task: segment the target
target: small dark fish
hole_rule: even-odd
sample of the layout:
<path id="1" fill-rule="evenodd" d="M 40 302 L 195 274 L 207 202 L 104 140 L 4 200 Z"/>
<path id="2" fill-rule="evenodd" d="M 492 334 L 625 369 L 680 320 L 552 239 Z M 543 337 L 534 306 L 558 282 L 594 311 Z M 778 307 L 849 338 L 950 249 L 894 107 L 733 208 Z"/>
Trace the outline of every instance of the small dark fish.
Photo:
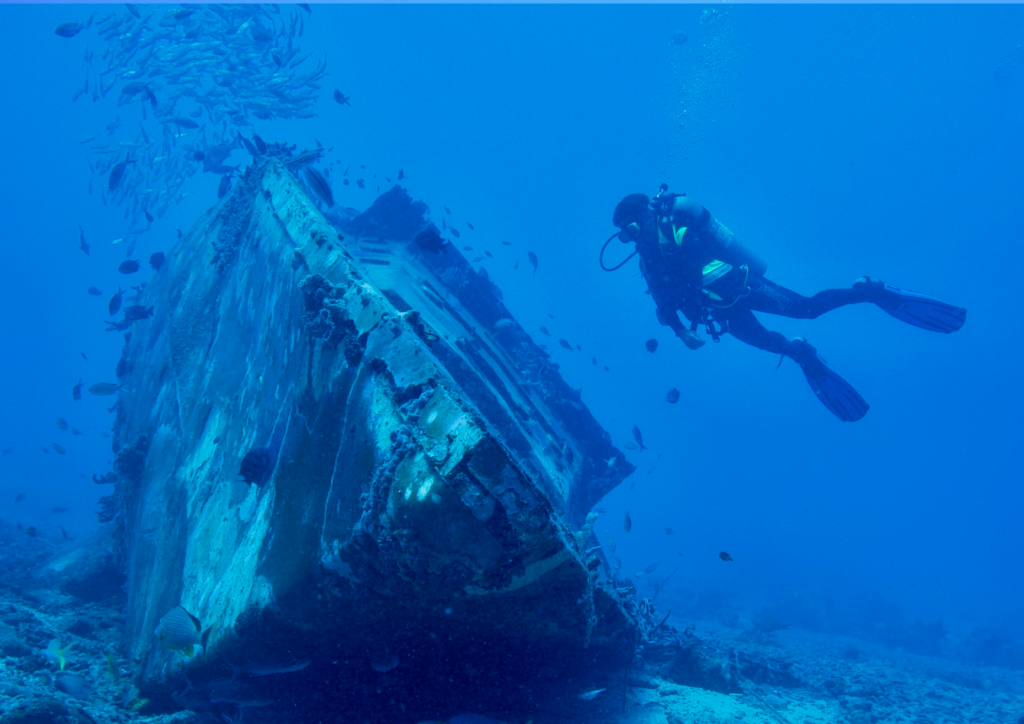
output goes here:
<path id="1" fill-rule="evenodd" d="M 539 328 L 542 333 L 546 336 L 551 336 L 549 330 L 544 326 L 540 326 Z"/>
<path id="2" fill-rule="evenodd" d="M 267 146 L 261 137 L 257 134 L 253 133 L 253 142 L 260 154 L 265 154 L 267 150 Z"/>
<path id="3" fill-rule="evenodd" d="M 259 154 L 254 144 L 248 139 L 244 137 L 240 137 L 243 145 L 250 154 L 252 156 L 255 158 L 259 156 Z"/>
<path id="4" fill-rule="evenodd" d="M 338 103 L 343 105 L 347 105 L 351 106 L 350 102 L 350 96 L 347 96 L 340 91 L 339 89 L 335 89 L 333 94 L 334 100 Z"/>
<path id="5" fill-rule="evenodd" d="M 674 532 L 673 528 L 669 527 L 668 526 L 665 530 L 666 535 L 672 535 L 675 533 Z"/>
<path id="6" fill-rule="evenodd" d="M 124 274 L 131 274 L 139 271 L 140 267 L 139 262 L 134 260 L 127 260 L 119 264 L 118 271 Z"/>
<path id="7" fill-rule="evenodd" d="M 530 251 L 528 253 L 528 258 L 530 262 L 534 269 L 534 274 L 536 274 L 538 266 L 538 259 L 534 252 Z"/>
<path id="8" fill-rule="evenodd" d="M 217 197 L 219 199 L 223 198 L 226 194 L 230 187 L 231 177 L 231 173 L 226 175 L 222 176 L 218 186 Z"/>
<path id="9" fill-rule="evenodd" d="M 118 163 L 112 168 L 108 178 L 108 190 L 113 191 L 118 188 L 122 180 L 128 165 L 135 163 L 135 160 L 129 159 Z"/>
<path id="10" fill-rule="evenodd" d="M 80 225 L 80 249 L 88 256 L 90 252 L 90 245 L 86 241 L 84 235 L 84 231 Z"/>
<path id="11" fill-rule="evenodd" d="M 162 252 L 154 252 L 151 256 L 149 260 L 149 264 L 154 271 L 158 271 L 163 265 L 165 261 L 165 254 Z"/>
<path id="12" fill-rule="evenodd" d="M 119 288 L 117 293 L 111 298 L 108 304 L 108 308 L 110 316 L 116 315 L 120 309 L 122 304 L 122 292 Z"/>
<path id="13" fill-rule="evenodd" d="M 464 246 L 461 248 L 465 251 L 472 251 L 473 249 L 473 247 L 469 246 Z"/>
<path id="14" fill-rule="evenodd" d="M 35 538 L 37 534 L 37 530 L 34 525 L 29 525 L 24 531 L 27 536 Z"/>
<path id="15" fill-rule="evenodd" d="M 567 350 L 572 351 L 572 346 L 567 340 L 563 339 L 560 338 L 558 341 L 561 346 Z"/>
<path id="16" fill-rule="evenodd" d="M 655 353 L 658 347 L 658 340 L 653 338 L 648 340 L 645 344 L 646 349 L 651 353 Z"/>
<path id="17" fill-rule="evenodd" d="M 500 243 L 502 244 L 500 245 L 510 246 L 511 244 L 512 243 L 506 240 L 502 240 Z"/>
<path id="18" fill-rule="evenodd" d="M 451 213 L 449 208 L 445 206 L 443 206 L 443 207 L 445 214 L 451 215 L 449 214 Z"/>
<path id="19" fill-rule="evenodd" d="M 66 420 L 60 417 L 55 418 L 55 423 L 58 428 L 63 431 L 68 430 L 69 426 Z"/>
<path id="20" fill-rule="evenodd" d="M 82 352 L 80 353 L 83 360 L 88 361 L 88 358 L 84 352 Z"/>
<path id="21" fill-rule="evenodd" d="M 24 493 L 18 493 L 16 497 L 14 503 L 19 503 L 26 499 L 26 494 Z"/>
<path id="22" fill-rule="evenodd" d="M 630 532 L 632 526 L 632 522 L 628 510 L 624 517 L 623 526 L 626 533 Z"/>
<path id="23" fill-rule="evenodd" d="M 582 351 L 581 345 L 577 343 L 575 346 L 577 351 Z"/>
<path id="24" fill-rule="evenodd" d="M 361 189 L 365 189 L 365 184 L 363 179 L 357 179 L 356 181 L 356 185 Z"/>
<path id="25" fill-rule="evenodd" d="M 65 448 L 59 444 L 54 442 L 51 445 L 54 451 L 63 456 L 66 452 Z"/>
<path id="26" fill-rule="evenodd" d="M 69 38 L 73 37 L 86 28 L 83 24 L 75 22 L 66 22 L 58 25 L 55 30 L 56 34 L 62 37 Z"/>
<path id="27" fill-rule="evenodd" d="M 60 514 L 68 511 L 70 508 L 60 506 L 56 506 L 51 508 L 51 512 L 56 514 Z"/>
<path id="28" fill-rule="evenodd" d="M 141 14 L 136 5 L 128 3 L 124 3 L 126 8 L 137 20 L 142 18 Z"/>
<path id="29" fill-rule="evenodd" d="M 517 259 L 513 267 L 514 270 L 517 270 L 519 265 L 519 261 Z"/>
<path id="30" fill-rule="evenodd" d="M 476 257 L 471 261 L 474 263 L 478 263 L 482 261 L 483 261 L 484 257 L 480 256 Z"/>
<path id="31" fill-rule="evenodd" d="M 202 150 L 198 150 L 193 153 L 193 158 L 196 160 L 201 161 L 205 160 L 205 154 Z"/>
<path id="32" fill-rule="evenodd" d="M 259 447 L 249 450 L 241 461 L 239 475 L 243 478 L 243 482 L 261 485 L 268 480 L 273 470 L 274 463 L 273 456 L 269 448 Z"/>
<path id="33" fill-rule="evenodd" d="M 81 400 L 81 392 L 83 384 L 82 380 L 80 379 L 79 383 L 74 386 L 72 392 L 73 400 Z"/>
<path id="34" fill-rule="evenodd" d="M 455 227 L 451 226 L 449 226 L 449 230 L 451 231 L 452 235 L 456 237 L 456 238 L 460 238 L 460 233 Z"/>
<path id="35" fill-rule="evenodd" d="M 59 530 L 61 531 L 62 539 L 67 540 L 69 539 L 69 536 L 66 531 L 62 526 L 58 526 Z"/>
<path id="36" fill-rule="evenodd" d="M 195 129 L 199 128 L 199 124 L 188 118 L 177 116 L 161 121 L 162 124 L 173 124 L 183 128 L 191 129 Z"/>
<path id="37" fill-rule="evenodd" d="M 80 430 L 72 426 L 71 430 L 72 434 L 78 436 L 84 435 L 84 433 Z"/>
<path id="38" fill-rule="evenodd" d="M 723 551 L 719 553 L 720 559 L 726 562 L 733 562 L 734 560 L 729 553 Z"/>
<path id="39" fill-rule="evenodd" d="M 313 191 L 328 207 L 332 207 L 334 203 L 333 193 L 325 176 L 318 170 L 311 166 L 306 166 L 304 171 L 307 182 Z"/>
<path id="40" fill-rule="evenodd" d="M 92 394 L 98 396 L 107 396 L 115 394 L 121 389 L 121 385 L 114 383 L 107 383 L 106 382 L 93 384 L 88 390 Z"/>
<path id="41" fill-rule="evenodd" d="M 632 433 L 635 440 L 638 445 L 641 452 L 646 449 L 647 449 L 643 442 L 641 432 L 635 424 L 632 428 Z"/>
<path id="42" fill-rule="evenodd" d="M 669 404 L 676 404 L 680 397 L 680 393 L 678 389 L 673 388 L 668 391 L 666 395 L 666 399 Z"/>
<path id="43" fill-rule="evenodd" d="M 404 170 L 400 169 L 397 176 L 397 180 L 400 181 L 404 179 L 405 177 Z"/>
<path id="44" fill-rule="evenodd" d="M 597 366 L 597 362 L 596 357 L 592 357 L 592 364 L 593 366 Z"/>
<path id="45" fill-rule="evenodd" d="M 468 221 L 466 223 L 467 227 L 471 230 L 475 230 L 473 224 Z"/>
<path id="46" fill-rule="evenodd" d="M 486 250 L 485 249 L 484 254 L 487 258 L 489 258 L 493 259 L 493 255 L 488 251 Z"/>
<path id="47" fill-rule="evenodd" d="M 309 4 L 303 3 L 298 3 L 298 7 L 299 7 L 304 10 L 309 14 L 311 15 L 311 8 Z"/>
<path id="48" fill-rule="evenodd" d="M 94 296 L 102 296 L 102 292 L 98 287 L 92 286 L 87 289 L 87 293 Z"/>
<path id="49" fill-rule="evenodd" d="M 149 223 L 153 223 L 154 219 L 152 215 L 148 210 L 144 209 L 143 208 L 143 212 L 145 217 Z"/>

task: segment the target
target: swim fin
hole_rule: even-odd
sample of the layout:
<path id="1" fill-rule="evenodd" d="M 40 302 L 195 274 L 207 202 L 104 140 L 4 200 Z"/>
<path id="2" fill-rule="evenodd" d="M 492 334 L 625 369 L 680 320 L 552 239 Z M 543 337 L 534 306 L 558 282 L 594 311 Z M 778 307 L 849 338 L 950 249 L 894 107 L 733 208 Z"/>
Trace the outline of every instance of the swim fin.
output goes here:
<path id="1" fill-rule="evenodd" d="M 818 354 L 817 350 L 803 339 L 798 337 L 793 340 L 796 353 L 793 357 L 799 364 L 810 386 L 818 398 L 836 417 L 845 422 L 859 421 L 867 412 L 870 406 L 849 383 Z"/>
<path id="2" fill-rule="evenodd" d="M 900 289 L 868 277 L 862 277 L 855 282 L 853 288 L 865 290 L 868 299 L 897 319 L 926 330 L 950 334 L 960 329 L 965 322 L 967 310 L 950 304 L 925 294 Z"/>

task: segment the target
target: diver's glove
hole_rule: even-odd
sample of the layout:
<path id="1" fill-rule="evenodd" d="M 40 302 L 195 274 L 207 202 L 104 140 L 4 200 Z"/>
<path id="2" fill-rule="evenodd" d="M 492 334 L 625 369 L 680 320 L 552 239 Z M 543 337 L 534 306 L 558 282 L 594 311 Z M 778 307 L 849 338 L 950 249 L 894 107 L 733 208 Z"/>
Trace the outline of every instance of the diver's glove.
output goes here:
<path id="1" fill-rule="evenodd" d="M 680 338 L 687 347 L 692 350 L 697 350 L 706 344 L 706 340 L 701 338 L 691 330 L 681 326 L 679 329 L 675 330 L 676 336 Z"/>

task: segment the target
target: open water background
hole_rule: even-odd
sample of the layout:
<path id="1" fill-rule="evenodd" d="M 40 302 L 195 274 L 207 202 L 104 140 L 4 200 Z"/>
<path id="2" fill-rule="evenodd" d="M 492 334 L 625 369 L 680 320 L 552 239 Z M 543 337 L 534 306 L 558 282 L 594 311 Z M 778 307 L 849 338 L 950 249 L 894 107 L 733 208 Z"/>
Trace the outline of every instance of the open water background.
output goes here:
<path id="1" fill-rule="evenodd" d="M 346 165 L 366 164 L 367 190 L 332 183 L 339 205 L 366 208 L 401 167 L 409 191 L 462 230 L 461 242 L 496 255 L 484 264 L 519 321 L 541 342 L 540 325 L 582 347 L 581 353 L 550 345 L 564 375 L 621 447 L 637 424 L 650 451 L 628 453 L 640 470 L 606 500 L 597 535 L 615 546 L 626 574 L 660 560 L 654 579 L 682 566 L 661 594 L 664 603 L 713 617 L 715 608 L 777 610 L 797 624 L 846 612 L 902 611 L 907 624 L 941 617 L 954 632 L 991 624 L 1021 633 L 1020 603 L 1024 598 L 1021 449 L 1021 277 L 1024 216 L 1024 9 L 1020 6 L 313 6 L 301 45 L 329 67 L 314 119 L 253 122 L 263 139 L 329 146 L 335 180 Z M 57 23 L 86 18 L 93 6 L 0 6 L 4 40 L 0 45 L 0 169 L 0 380 L 0 447 L 14 449 L 0 459 L 0 518 L 37 526 L 42 535 L 80 535 L 95 525 L 92 509 L 102 490 L 80 476 L 109 469 L 110 398 L 70 398 L 75 382 L 113 381 L 121 336 L 103 331 L 108 296 L 130 281 L 118 273 L 126 221 L 88 191 L 90 151 L 78 141 L 115 118 L 137 124 L 133 109 L 71 97 L 83 82 L 85 47 L 100 55 L 104 44 L 89 30 L 69 39 L 53 34 Z M 965 329 L 948 337 L 906 326 L 870 305 L 845 308 L 811 322 L 760 316 L 768 327 L 808 338 L 873 406 L 864 421 L 840 424 L 814 398 L 797 367 L 728 338 L 692 353 L 658 325 L 635 261 L 611 275 L 597 267 L 615 203 L 628 192 L 654 193 L 662 181 L 694 197 L 769 261 L 769 278 L 804 294 L 848 284 L 864 273 L 968 307 Z M 176 234 L 216 201 L 217 176 L 199 173 L 184 187 L 192 193 L 139 238 L 136 259 L 172 247 Z M 86 434 L 74 438 L 53 424 L 59 415 Z M 93 247 L 89 257 L 78 251 L 79 223 Z M 351 96 L 351 108 L 333 102 L 334 87 Z M 675 406 L 664 400 L 672 386 L 683 394 Z M 540 258 L 535 276 L 525 256 L 529 249 Z M 662 344 L 653 356 L 643 346 L 652 336 Z"/>

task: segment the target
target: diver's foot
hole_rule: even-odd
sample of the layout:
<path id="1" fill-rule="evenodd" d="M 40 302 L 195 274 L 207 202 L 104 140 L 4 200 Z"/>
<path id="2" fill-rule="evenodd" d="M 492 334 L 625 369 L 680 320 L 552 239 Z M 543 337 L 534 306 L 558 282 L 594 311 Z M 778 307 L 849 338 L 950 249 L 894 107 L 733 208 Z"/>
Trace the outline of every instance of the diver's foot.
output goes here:
<path id="1" fill-rule="evenodd" d="M 889 290 L 886 284 L 880 280 L 865 276 L 858 279 L 852 285 L 855 290 L 863 291 L 865 297 L 865 301 L 871 302 L 884 309 L 891 309 L 899 306 L 900 300 L 898 295 Z"/>
<path id="2" fill-rule="evenodd" d="M 801 337 L 797 337 L 790 341 L 790 349 L 786 354 L 802 366 L 816 358 L 817 352 L 816 348 L 809 344 L 805 338 Z"/>
<path id="3" fill-rule="evenodd" d="M 965 322 L 967 310 L 927 295 L 894 287 L 868 277 L 862 277 L 853 284 L 853 289 L 862 291 L 865 301 L 873 303 L 892 316 L 914 326 L 934 332 L 951 333 L 960 329 Z"/>

